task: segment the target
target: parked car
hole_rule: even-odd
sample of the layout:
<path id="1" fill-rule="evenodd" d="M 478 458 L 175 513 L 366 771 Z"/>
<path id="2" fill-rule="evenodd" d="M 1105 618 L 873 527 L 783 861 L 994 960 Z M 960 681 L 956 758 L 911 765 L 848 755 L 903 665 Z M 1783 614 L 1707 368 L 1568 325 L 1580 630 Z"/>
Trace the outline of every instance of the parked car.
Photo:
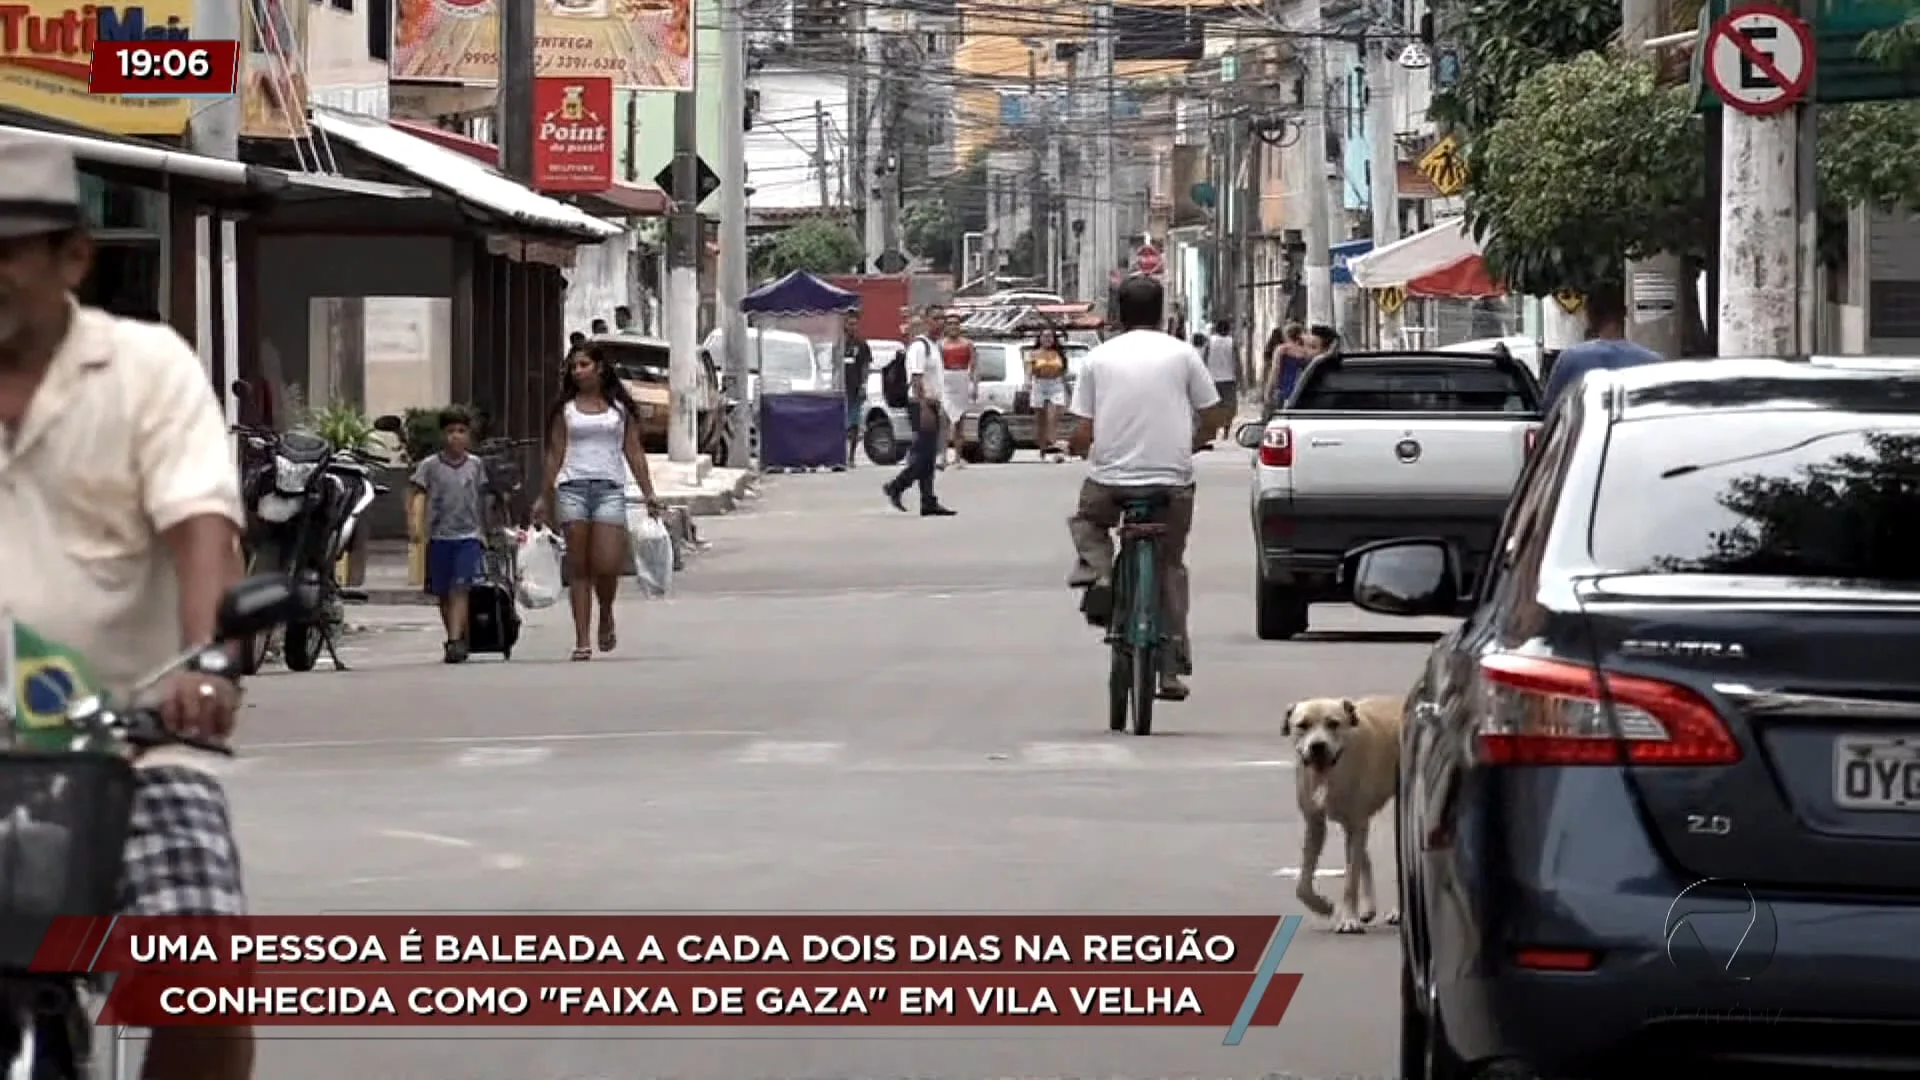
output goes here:
<path id="1" fill-rule="evenodd" d="M 626 332 L 595 336 L 589 342 L 607 355 L 639 410 L 639 425 L 643 444 L 650 453 L 666 451 L 671 413 L 670 368 L 671 347 L 666 340 Z M 713 359 L 704 350 L 700 356 L 701 368 L 697 416 L 697 445 L 703 453 L 716 454 L 724 431 L 725 404 L 718 369 Z"/>
<path id="2" fill-rule="evenodd" d="M 866 404 L 862 424 L 862 448 L 872 463 L 885 466 L 896 464 L 903 460 L 912 442 L 913 424 L 910 410 L 901 402 L 888 402 L 884 385 L 884 369 L 897 357 L 903 357 L 907 344 L 897 340 L 871 340 L 867 341 L 873 357 L 866 390 Z"/>
<path id="3" fill-rule="evenodd" d="M 970 462 L 1003 463 L 1010 460 L 1018 449 L 1038 449 L 1038 413 L 1031 403 L 1025 358 L 1032 348 L 1032 340 L 975 341 L 979 391 L 960 421 L 961 453 Z M 1090 349 L 1068 341 L 1061 346 L 1068 364 L 1067 382 L 1069 394 Z M 1057 436 L 1064 438 L 1073 429 L 1074 419 L 1062 408 Z"/>
<path id="4" fill-rule="evenodd" d="M 1461 1080 L 1495 1059 L 1529 1075 L 1616 1078 L 1662 1067 L 1717 1076 L 1783 1065 L 1804 1076 L 1832 1069 L 1920 1072 L 1913 1022 L 1920 1013 L 1920 937 L 1911 933 L 1920 883 L 1920 675 L 1908 646 L 1920 643 L 1920 373 L 1895 368 L 1728 359 L 1596 372 L 1552 414 L 1499 530 L 1487 575 L 1469 584 L 1457 546 L 1429 536 L 1371 543 L 1346 560 L 1356 604 L 1389 615 L 1465 615 L 1433 650 L 1408 697 L 1395 822 L 1402 920 L 1400 1075 Z"/>
<path id="5" fill-rule="evenodd" d="M 1236 440 L 1255 451 L 1249 503 L 1256 560 L 1255 632 L 1263 640 L 1286 640 L 1308 630 L 1311 603 L 1346 601 L 1349 589 L 1338 573 L 1348 552 L 1368 542 L 1400 536 L 1438 536 L 1456 544 L 1469 585 L 1476 582 L 1540 422 L 1540 386 L 1528 370 L 1512 357 L 1458 353 L 1385 352 L 1348 354 L 1317 360 L 1303 372 L 1286 404 L 1265 425 L 1249 424 L 1236 431 Z"/>
<path id="6" fill-rule="evenodd" d="M 816 350 L 810 338 L 798 332 L 768 329 L 749 328 L 746 333 L 746 358 L 750 376 L 749 398 L 757 399 L 762 389 L 771 393 L 832 390 L 837 386 L 838 362 L 829 351 L 824 354 Z M 716 329 L 701 344 L 702 351 L 719 362 L 722 353 L 723 331 Z"/>

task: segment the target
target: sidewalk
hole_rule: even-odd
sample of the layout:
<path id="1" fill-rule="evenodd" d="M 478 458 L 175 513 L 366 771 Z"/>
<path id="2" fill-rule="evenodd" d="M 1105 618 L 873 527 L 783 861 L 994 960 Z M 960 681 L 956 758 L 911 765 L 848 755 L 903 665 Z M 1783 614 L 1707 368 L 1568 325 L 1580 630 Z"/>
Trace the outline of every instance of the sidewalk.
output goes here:
<path id="1" fill-rule="evenodd" d="M 682 511 L 689 519 L 731 513 L 743 499 L 751 497 L 756 476 L 747 470 L 714 468 L 708 455 L 700 455 L 693 464 L 681 465 L 671 463 L 665 455 L 649 454 L 648 463 L 659 499 L 672 511 Z M 420 585 L 409 580 L 408 545 L 403 541 L 371 541 L 364 582 L 359 590 L 367 598 L 349 609 L 349 623 L 356 620 L 355 610 L 388 605 L 431 605 L 432 599 L 424 594 Z M 704 548 L 696 538 L 679 552 L 682 558 L 688 558 Z M 637 488 L 628 490 L 629 499 L 637 501 L 640 496 Z"/>

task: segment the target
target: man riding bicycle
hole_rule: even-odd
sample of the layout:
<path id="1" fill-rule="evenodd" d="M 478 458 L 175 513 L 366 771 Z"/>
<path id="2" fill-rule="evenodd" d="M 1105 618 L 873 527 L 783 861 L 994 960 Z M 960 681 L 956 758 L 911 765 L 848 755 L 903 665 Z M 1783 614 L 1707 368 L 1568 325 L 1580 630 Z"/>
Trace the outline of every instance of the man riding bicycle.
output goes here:
<path id="1" fill-rule="evenodd" d="M 1082 609 L 1089 621 L 1102 626 L 1112 617 L 1114 598 L 1111 582 L 1115 556 L 1111 534 L 1129 501 L 1164 497 L 1167 532 L 1156 547 L 1163 614 L 1171 632 L 1172 654 L 1158 677 L 1158 698 L 1179 701 L 1189 694 L 1182 676 L 1191 675 L 1191 648 L 1188 634 L 1189 582 L 1184 557 L 1193 517 L 1195 492 L 1193 458 L 1199 413 L 1218 404 L 1219 394 L 1199 355 L 1190 345 L 1157 329 L 1163 322 L 1164 293 L 1157 279 L 1135 274 L 1114 289 L 1115 314 L 1121 332 L 1088 352 L 1068 410 L 1079 419 L 1070 440 L 1074 454 L 1089 458 L 1089 471 L 1068 526 L 1080 559 L 1067 584 L 1085 590 Z"/>
<path id="2" fill-rule="evenodd" d="M 0 611 L 88 658 L 105 690 L 123 689 L 189 646 L 213 639 L 221 596 L 242 575 L 238 542 L 243 507 L 223 413 L 196 354 L 173 329 L 82 306 L 73 298 L 90 273 L 94 248 L 86 229 L 72 151 L 49 139 L 0 135 L 0 521 Z M 126 851 L 121 910 L 138 915 L 242 915 L 245 908 L 239 861 L 225 794 L 197 751 L 163 747 L 141 759 Z M 155 1030 L 144 1059 L 144 1080 L 244 1080 L 253 1072 L 251 1029 L 178 1027 Z M 181 671 L 160 686 L 159 710 L 170 729 L 205 740 L 223 741 L 231 733 L 240 694 L 230 678 Z"/>

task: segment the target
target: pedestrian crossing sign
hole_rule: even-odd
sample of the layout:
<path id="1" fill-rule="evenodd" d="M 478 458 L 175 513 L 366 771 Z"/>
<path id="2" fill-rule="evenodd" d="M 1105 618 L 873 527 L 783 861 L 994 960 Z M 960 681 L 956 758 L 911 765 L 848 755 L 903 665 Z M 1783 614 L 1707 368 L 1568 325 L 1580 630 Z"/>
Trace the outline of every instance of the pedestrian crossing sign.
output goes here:
<path id="1" fill-rule="evenodd" d="M 1450 134 L 1442 138 L 1420 158 L 1417 168 L 1441 196 L 1450 197 L 1462 191 L 1467 183 L 1467 171 L 1465 159 L 1457 139 Z"/>
<path id="2" fill-rule="evenodd" d="M 1564 313 L 1570 316 L 1578 314 L 1584 306 L 1584 297 L 1581 292 L 1571 289 L 1562 289 L 1554 292 L 1554 300 Z"/>
<path id="3" fill-rule="evenodd" d="M 1390 286 L 1375 290 L 1374 297 L 1379 310 L 1384 314 L 1390 316 L 1399 312 L 1404 305 L 1407 298 L 1405 288 L 1398 286 Z"/>

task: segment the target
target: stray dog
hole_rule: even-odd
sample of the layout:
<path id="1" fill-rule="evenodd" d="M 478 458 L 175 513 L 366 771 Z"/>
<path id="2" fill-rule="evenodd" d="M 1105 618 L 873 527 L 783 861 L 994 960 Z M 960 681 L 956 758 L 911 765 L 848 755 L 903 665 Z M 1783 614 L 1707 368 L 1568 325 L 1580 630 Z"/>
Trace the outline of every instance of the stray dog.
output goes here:
<path id="1" fill-rule="evenodd" d="M 1305 823 L 1297 897 L 1305 906 L 1322 917 L 1333 917 L 1336 933 L 1359 933 L 1376 918 L 1376 890 L 1368 843 L 1370 821 L 1396 797 L 1403 702 L 1389 697 L 1370 697 L 1357 700 L 1326 698 L 1303 701 L 1288 709 L 1282 733 L 1292 738 L 1298 761 L 1295 771 L 1297 801 Z M 1341 826 L 1345 834 L 1347 865 L 1345 888 L 1338 910 L 1316 891 L 1316 873 L 1327 841 L 1329 820 Z M 1394 909 L 1385 918 L 1386 925 L 1397 925 L 1400 913 Z"/>

